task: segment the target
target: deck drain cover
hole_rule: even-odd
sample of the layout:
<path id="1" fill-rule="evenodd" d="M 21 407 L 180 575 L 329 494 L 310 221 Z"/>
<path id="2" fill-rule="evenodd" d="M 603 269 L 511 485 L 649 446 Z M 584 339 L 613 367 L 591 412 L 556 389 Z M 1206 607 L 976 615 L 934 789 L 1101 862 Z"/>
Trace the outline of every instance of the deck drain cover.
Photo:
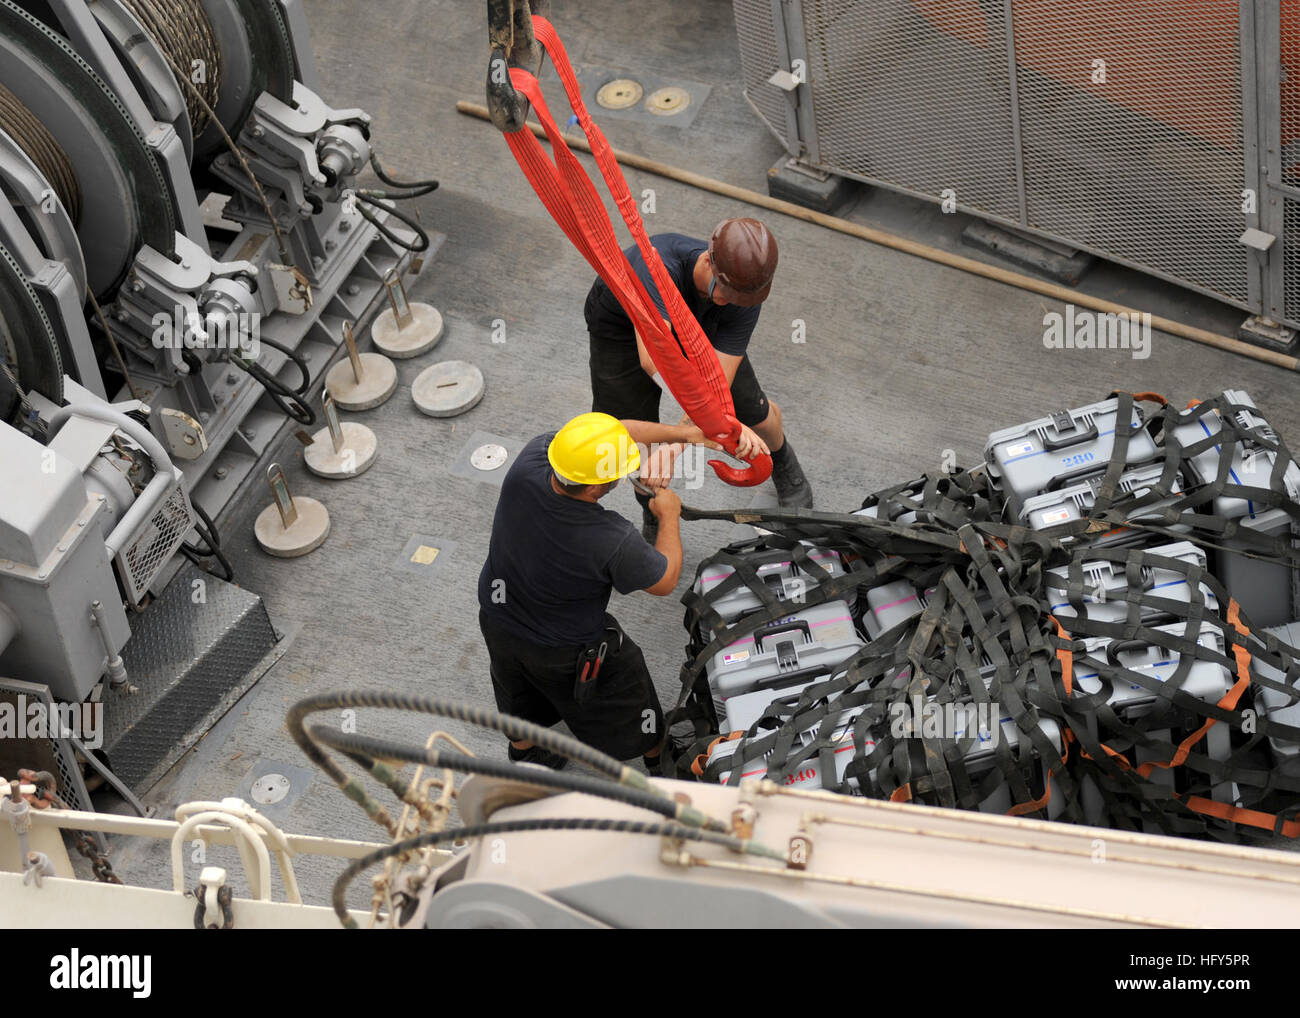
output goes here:
<path id="1" fill-rule="evenodd" d="M 284 775 L 279 773 L 268 773 L 255 780 L 251 789 L 251 796 L 256 803 L 263 805 L 269 805 L 277 803 L 284 799 L 290 789 L 290 779 Z"/>
<path id="2" fill-rule="evenodd" d="M 635 105 L 641 100 L 643 93 L 643 87 L 637 82 L 630 79 L 621 78 L 612 80 L 604 84 L 598 91 L 596 97 L 598 105 L 607 109 L 623 110 Z"/>
<path id="3" fill-rule="evenodd" d="M 650 112 L 658 115 L 667 116 L 676 114 L 687 108 L 691 101 L 690 93 L 685 89 L 675 86 L 668 86 L 659 89 L 652 93 L 646 101 L 646 107 Z"/>
<path id="4" fill-rule="evenodd" d="M 432 365 L 419 374 L 412 385 L 412 397 L 418 409 L 427 415 L 437 417 L 449 417 L 461 414 L 476 406 L 484 395 L 485 385 L 482 373 L 475 365 L 462 361 L 447 361 Z"/>
<path id="5" fill-rule="evenodd" d="M 484 471 L 490 471 L 499 468 L 508 458 L 507 450 L 503 446 L 496 444 L 486 444 L 479 447 L 471 454 L 470 461 L 475 468 Z"/>

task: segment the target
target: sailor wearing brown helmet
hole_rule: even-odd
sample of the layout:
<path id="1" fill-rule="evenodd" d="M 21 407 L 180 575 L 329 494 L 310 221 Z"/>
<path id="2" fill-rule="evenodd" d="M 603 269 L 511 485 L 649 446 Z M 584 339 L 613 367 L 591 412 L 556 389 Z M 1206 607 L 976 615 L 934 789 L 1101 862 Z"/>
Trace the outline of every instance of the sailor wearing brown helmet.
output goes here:
<path id="1" fill-rule="evenodd" d="M 673 281 L 715 351 L 730 386 L 737 419 L 756 433 L 773 456 L 773 479 L 782 507 L 812 507 L 813 492 L 785 435 L 781 410 L 762 390 L 747 353 L 763 300 L 769 295 L 778 260 L 777 242 L 768 228 L 756 219 L 742 218 L 722 221 L 707 242 L 671 232 L 650 237 Z M 593 410 L 622 419 L 658 421 L 662 382 L 641 337 L 607 286 L 598 278 L 588 294 L 584 311 L 590 336 L 590 368 L 593 390 Z M 636 246 L 624 252 L 667 322 L 665 305 Z M 653 531 L 655 522 L 648 510 L 644 512 L 645 530 Z"/>

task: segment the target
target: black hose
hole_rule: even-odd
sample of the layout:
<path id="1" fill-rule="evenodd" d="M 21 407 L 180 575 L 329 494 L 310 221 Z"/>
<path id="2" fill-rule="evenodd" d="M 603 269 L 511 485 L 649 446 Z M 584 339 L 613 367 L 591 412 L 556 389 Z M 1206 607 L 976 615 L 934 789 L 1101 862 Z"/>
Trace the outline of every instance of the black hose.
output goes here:
<path id="1" fill-rule="evenodd" d="M 208 557 L 215 558 L 226 575 L 221 578 L 228 582 L 234 583 L 234 573 L 232 565 L 220 548 L 220 536 L 215 524 L 202 506 L 195 502 L 191 504 L 201 521 L 194 524 L 194 529 L 207 546 L 207 551 L 186 543 L 181 545 L 181 551 L 189 561 L 206 570 L 200 558 Z"/>
<path id="2" fill-rule="evenodd" d="M 530 741 L 544 749 L 588 766 L 622 783 L 648 790 L 652 788 L 644 776 L 604 753 L 571 737 L 513 716 L 451 700 L 383 691 L 363 690 L 321 693 L 306 697 L 291 706 L 286 717 L 286 726 L 294 741 L 309 759 L 340 785 L 348 780 L 346 774 L 322 752 L 305 729 L 304 721 L 308 715 L 326 710 L 365 707 L 411 711 L 445 717 L 479 727 L 500 732 L 512 741 Z"/>
<path id="3" fill-rule="evenodd" d="M 618 784 L 605 778 L 579 774 L 564 774 L 547 768 L 525 767 L 518 764 L 463 755 L 458 753 L 400 744 L 340 731 L 323 725 L 314 725 L 309 732 L 313 740 L 345 754 L 363 766 L 369 766 L 376 759 L 397 760 L 443 769 L 509 779 L 545 787 L 593 795 L 654 812 L 670 820 L 690 824 L 700 815 L 673 800 L 651 792 Z M 726 831 L 727 825 L 714 821 L 713 830 Z"/>
<path id="4" fill-rule="evenodd" d="M 430 241 L 427 233 L 416 220 L 392 207 L 360 193 L 355 193 L 358 203 L 356 207 L 358 212 L 376 227 L 385 238 L 395 245 L 413 253 L 421 253 L 429 249 Z M 412 229 L 417 234 L 417 242 L 413 246 L 393 232 L 361 203 L 365 203 L 382 209 Z"/>
<path id="5" fill-rule="evenodd" d="M 349 885 L 361 872 L 389 858 L 446 841 L 485 837 L 500 834 L 535 831 L 577 830 L 673 837 L 722 845 L 734 851 L 785 861 L 783 855 L 761 845 L 732 836 L 671 823 L 655 823 L 605 818 L 542 818 L 512 821 L 492 822 L 418 835 L 379 849 L 349 864 L 336 880 L 333 890 L 333 908 L 345 928 L 356 929 L 358 924 L 348 914 L 345 898 Z"/>
<path id="6" fill-rule="evenodd" d="M 299 354 L 282 343 L 266 337 L 260 337 L 260 342 L 280 352 L 296 366 L 301 376 L 301 384 L 292 391 L 297 395 L 305 395 L 310 385 L 310 377 L 309 370 L 305 361 Z"/>
<path id="7" fill-rule="evenodd" d="M 431 179 L 422 181 L 402 182 L 390 177 L 383 169 L 378 159 L 377 153 L 372 146 L 369 159 L 370 165 L 379 180 L 390 187 L 399 188 L 410 193 L 400 195 L 386 194 L 382 196 L 403 200 L 409 198 L 422 196 L 436 190 L 439 186 L 439 180 Z"/>
<path id="8" fill-rule="evenodd" d="M 282 412 L 292 419 L 308 427 L 317 422 L 314 412 L 296 391 L 290 389 L 254 361 L 249 361 L 233 354 L 230 359 L 232 363 L 248 373 L 262 385 L 271 399 Z"/>

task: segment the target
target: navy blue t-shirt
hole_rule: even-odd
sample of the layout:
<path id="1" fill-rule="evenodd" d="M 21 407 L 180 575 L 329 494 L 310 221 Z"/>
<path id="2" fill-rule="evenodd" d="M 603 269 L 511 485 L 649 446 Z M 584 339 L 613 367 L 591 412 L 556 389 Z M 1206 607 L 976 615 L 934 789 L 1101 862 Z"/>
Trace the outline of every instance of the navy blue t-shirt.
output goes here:
<path id="1" fill-rule="evenodd" d="M 744 356 L 762 306 L 718 305 L 696 291 L 693 278 L 694 267 L 701 253 L 707 250 L 707 242 L 672 233 L 653 235 L 650 239 L 690 311 L 700 324 L 707 338 L 716 351 L 735 356 Z M 610 290 L 598 276 L 588 295 L 584 310 L 589 331 L 603 338 L 635 341 L 634 325 Z M 664 318 L 669 318 L 664 302 L 637 247 L 633 245 L 625 250 L 630 263 Z"/>
<path id="2" fill-rule="evenodd" d="M 551 485 L 552 470 L 546 453 L 554 433 L 537 437 L 526 445 L 504 478 L 493 525 L 488 556 L 479 578 L 479 605 L 493 621 L 527 641 L 547 646 L 569 646 L 589 643 L 601 638 L 611 588 L 625 594 L 655 585 L 667 571 L 667 558 L 647 543 L 628 520 L 616 512 L 560 494 Z"/>

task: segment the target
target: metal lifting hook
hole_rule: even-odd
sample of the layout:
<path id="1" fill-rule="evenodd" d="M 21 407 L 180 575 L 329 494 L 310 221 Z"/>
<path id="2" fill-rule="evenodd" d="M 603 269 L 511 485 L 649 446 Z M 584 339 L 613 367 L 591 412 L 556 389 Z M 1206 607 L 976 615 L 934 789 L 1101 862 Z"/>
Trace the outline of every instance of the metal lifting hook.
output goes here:
<path id="1" fill-rule="evenodd" d="M 759 454 L 751 459 L 746 467 L 736 467 L 716 458 L 708 461 L 717 476 L 726 483 L 733 486 L 748 487 L 760 485 L 770 477 L 772 470 L 772 460 L 770 454 Z M 729 454 L 734 456 L 742 424 L 735 418 L 728 415 L 727 420 L 732 429 L 726 436 L 719 436 L 717 440 Z"/>
<path id="2" fill-rule="evenodd" d="M 534 35 L 532 15 L 549 16 L 550 0 L 487 0 L 490 53 L 486 90 L 487 104 L 492 123 L 504 133 L 514 133 L 524 128 L 529 110 L 528 100 L 514 89 L 510 79 L 509 68 L 521 68 L 538 76 L 546 52 Z"/>

